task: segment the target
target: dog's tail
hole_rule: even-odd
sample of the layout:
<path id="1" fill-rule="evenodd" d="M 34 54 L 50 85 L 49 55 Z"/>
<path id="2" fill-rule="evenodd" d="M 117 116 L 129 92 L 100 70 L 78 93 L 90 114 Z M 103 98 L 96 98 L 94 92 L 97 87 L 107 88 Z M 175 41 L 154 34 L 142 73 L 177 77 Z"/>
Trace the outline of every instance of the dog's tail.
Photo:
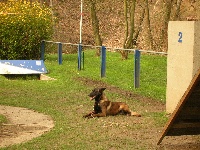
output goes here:
<path id="1" fill-rule="evenodd" d="M 136 112 L 131 112 L 131 116 L 141 117 L 142 116 L 138 113 Z"/>

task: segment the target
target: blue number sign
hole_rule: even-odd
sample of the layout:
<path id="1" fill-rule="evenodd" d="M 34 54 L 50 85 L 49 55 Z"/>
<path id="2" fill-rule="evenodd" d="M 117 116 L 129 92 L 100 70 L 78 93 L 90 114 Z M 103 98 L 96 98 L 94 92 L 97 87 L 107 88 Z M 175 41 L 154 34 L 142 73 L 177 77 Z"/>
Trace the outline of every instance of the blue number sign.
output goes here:
<path id="1" fill-rule="evenodd" d="M 182 32 L 179 32 L 178 36 L 179 36 L 178 42 L 181 43 L 182 43 Z"/>

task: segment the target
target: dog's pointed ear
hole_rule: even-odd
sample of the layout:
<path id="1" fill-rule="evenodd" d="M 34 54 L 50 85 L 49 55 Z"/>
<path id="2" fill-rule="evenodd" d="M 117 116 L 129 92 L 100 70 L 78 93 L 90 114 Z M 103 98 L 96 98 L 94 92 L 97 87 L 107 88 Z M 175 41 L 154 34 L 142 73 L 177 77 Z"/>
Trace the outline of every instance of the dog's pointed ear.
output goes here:
<path id="1" fill-rule="evenodd" d="M 99 91 L 100 92 L 102 93 L 106 88 L 100 88 Z"/>

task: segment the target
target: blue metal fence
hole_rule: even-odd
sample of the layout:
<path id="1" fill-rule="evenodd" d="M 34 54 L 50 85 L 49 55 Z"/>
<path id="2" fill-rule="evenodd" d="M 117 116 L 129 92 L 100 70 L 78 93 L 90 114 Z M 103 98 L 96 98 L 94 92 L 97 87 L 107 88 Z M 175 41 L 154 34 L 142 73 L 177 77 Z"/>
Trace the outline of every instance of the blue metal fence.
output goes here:
<path id="1" fill-rule="evenodd" d="M 107 47 L 103 46 L 101 48 L 101 77 L 105 77 L 106 73 L 106 48 Z"/>
<path id="2" fill-rule="evenodd" d="M 82 45 L 80 43 L 78 46 L 78 70 L 81 70 L 82 68 Z"/>
<path id="3" fill-rule="evenodd" d="M 139 88 L 140 82 L 139 77 L 140 79 L 140 56 L 141 52 L 139 50 L 135 50 L 135 54 L 134 61 L 135 59 L 134 68 L 134 86 L 135 88 Z"/>
<path id="4" fill-rule="evenodd" d="M 79 71 L 83 69 L 84 69 L 84 51 L 82 50 L 82 46 L 84 46 L 96 48 L 101 48 L 101 69 L 100 73 L 101 77 L 102 78 L 106 76 L 106 50 L 107 48 L 115 50 L 123 50 L 132 51 L 135 53 L 134 58 L 134 74 L 133 72 L 134 80 L 134 86 L 135 88 L 139 88 L 140 84 L 140 60 L 141 52 L 142 52 L 167 55 L 167 53 L 163 52 L 158 52 L 142 50 L 132 49 L 113 48 L 109 47 L 101 46 L 97 46 L 87 45 L 79 44 L 65 43 L 49 41 L 44 41 L 44 39 L 41 43 L 41 60 L 44 60 L 45 62 L 45 42 L 54 43 L 58 44 L 58 64 L 61 65 L 62 63 L 62 45 L 64 44 L 77 46 L 78 48 L 78 68 Z"/>

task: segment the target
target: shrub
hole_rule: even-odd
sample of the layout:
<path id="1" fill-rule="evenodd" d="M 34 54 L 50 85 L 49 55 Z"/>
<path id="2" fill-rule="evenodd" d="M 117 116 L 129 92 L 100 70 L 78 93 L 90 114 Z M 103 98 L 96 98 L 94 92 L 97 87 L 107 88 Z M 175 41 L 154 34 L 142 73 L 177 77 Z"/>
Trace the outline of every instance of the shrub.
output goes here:
<path id="1" fill-rule="evenodd" d="M 48 39 L 50 38 L 53 32 L 52 29 L 53 26 L 51 10 L 44 5 L 42 5 L 37 2 L 32 3 L 19 0 L 21 1 L 10 1 L 6 3 L 0 2 L 0 59 L 9 59 L 7 60 L 18 59 L 22 60 L 25 59 L 40 59 L 40 46 L 41 40 Z"/>

